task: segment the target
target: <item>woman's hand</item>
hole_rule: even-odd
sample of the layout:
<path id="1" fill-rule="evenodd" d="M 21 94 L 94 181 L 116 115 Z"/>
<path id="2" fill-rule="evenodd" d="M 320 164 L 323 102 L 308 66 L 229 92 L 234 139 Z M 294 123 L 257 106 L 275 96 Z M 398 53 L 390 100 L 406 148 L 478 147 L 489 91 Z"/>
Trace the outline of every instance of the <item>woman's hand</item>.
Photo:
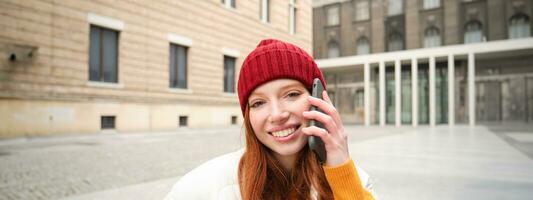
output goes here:
<path id="1" fill-rule="evenodd" d="M 319 99 L 311 96 L 308 97 L 310 104 L 315 106 L 324 112 L 324 113 L 317 111 L 307 111 L 303 112 L 303 116 L 309 120 L 313 119 L 316 120 L 324 125 L 325 129 L 314 126 L 307 127 L 302 129 L 303 133 L 309 136 L 316 136 L 321 138 L 325 145 L 327 157 L 325 165 L 331 167 L 337 166 L 344 163 L 350 158 L 349 155 L 347 137 L 339 114 L 333 105 L 326 91 L 324 90 L 322 95 L 324 100 Z"/>

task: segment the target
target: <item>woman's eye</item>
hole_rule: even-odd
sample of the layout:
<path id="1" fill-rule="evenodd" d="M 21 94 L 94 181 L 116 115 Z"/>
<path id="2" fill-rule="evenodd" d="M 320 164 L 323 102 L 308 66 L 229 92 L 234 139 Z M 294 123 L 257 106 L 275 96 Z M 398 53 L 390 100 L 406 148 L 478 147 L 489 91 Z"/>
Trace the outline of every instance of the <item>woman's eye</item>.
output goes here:
<path id="1" fill-rule="evenodd" d="M 262 105 L 263 104 L 265 103 L 261 101 L 259 101 L 251 103 L 251 106 L 249 107 L 256 108 Z"/>
<path id="2" fill-rule="evenodd" d="M 296 97 L 300 95 L 300 93 L 298 92 L 291 92 L 286 95 L 289 97 Z"/>

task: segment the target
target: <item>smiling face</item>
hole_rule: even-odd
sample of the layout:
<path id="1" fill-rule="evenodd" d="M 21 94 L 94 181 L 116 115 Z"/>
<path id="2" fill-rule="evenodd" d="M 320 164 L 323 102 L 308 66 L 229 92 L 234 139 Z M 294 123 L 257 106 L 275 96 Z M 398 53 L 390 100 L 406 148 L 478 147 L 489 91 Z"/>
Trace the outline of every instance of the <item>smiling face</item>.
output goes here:
<path id="1" fill-rule="evenodd" d="M 309 95 L 309 93 L 302 83 L 298 81 L 290 79 L 278 79 L 266 83 L 256 88 L 251 94 L 248 99 L 250 124 L 258 140 L 274 152 L 278 159 L 285 157 L 294 157 L 305 145 L 307 141 L 307 136 L 300 131 L 305 127 L 306 121 L 302 114 L 305 111 L 309 110 L 310 105 L 307 99 Z"/>

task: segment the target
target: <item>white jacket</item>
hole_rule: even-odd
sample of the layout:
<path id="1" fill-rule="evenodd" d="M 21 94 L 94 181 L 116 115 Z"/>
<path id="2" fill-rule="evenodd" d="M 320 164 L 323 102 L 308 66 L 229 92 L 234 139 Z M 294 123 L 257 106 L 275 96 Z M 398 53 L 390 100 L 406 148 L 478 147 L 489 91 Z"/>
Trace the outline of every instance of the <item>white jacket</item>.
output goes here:
<path id="1" fill-rule="evenodd" d="M 171 191 L 166 196 L 165 200 L 240 200 L 240 189 L 239 191 L 237 172 L 240 159 L 244 151 L 243 149 L 223 155 L 206 162 L 189 172 L 184 176 L 173 186 Z M 369 177 L 368 174 L 358 167 L 356 165 L 357 172 L 364 188 L 370 191 Z"/>

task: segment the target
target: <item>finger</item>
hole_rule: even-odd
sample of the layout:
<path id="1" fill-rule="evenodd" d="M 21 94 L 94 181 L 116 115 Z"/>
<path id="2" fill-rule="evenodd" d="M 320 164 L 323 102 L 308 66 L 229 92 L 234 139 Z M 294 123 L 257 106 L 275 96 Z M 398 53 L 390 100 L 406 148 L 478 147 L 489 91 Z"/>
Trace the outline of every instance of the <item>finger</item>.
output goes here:
<path id="1" fill-rule="evenodd" d="M 333 104 L 326 90 L 324 90 L 322 95 L 324 100 L 330 104 L 333 105 Z"/>
<path id="2" fill-rule="evenodd" d="M 326 114 L 330 116 L 334 119 L 335 123 L 339 125 L 342 125 L 342 122 L 340 116 L 335 107 L 331 104 L 326 102 L 326 101 L 319 99 L 315 97 L 309 96 L 309 100 L 310 104 L 315 106 L 321 110 Z"/>
<path id="3" fill-rule="evenodd" d="M 302 132 L 307 135 L 310 136 L 316 136 L 322 139 L 323 142 L 326 147 L 330 146 L 332 144 L 332 140 L 330 135 L 325 129 L 314 126 L 309 126 L 311 127 L 306 127 L 302 129 Z"/>
<path id="4" fill-rule="evenodd" d="M 334 107 L 332 101 L 329 96 L 327 92 L 327 91 L 324 90 L 323 93 L 323 99 L 327 102 Z M 342 123 L 342 120 L 340 118 L 340 114 L 337 113 L 339 112 L 336 112 L 337 114 L 336 118 Z"/>
<path id="5" fill-rule="evenodd" d="M 304 113 L 303 111 L 303 116 L 308 119 L 312 119 L 316 120 L 324 125 L 324 127 L 329 133 L 330 134 L 337 134 L 338 132 L 337 125 L 334 119 L 330 116 L 320 112 L 316 111 L 305 111 Z"/>

